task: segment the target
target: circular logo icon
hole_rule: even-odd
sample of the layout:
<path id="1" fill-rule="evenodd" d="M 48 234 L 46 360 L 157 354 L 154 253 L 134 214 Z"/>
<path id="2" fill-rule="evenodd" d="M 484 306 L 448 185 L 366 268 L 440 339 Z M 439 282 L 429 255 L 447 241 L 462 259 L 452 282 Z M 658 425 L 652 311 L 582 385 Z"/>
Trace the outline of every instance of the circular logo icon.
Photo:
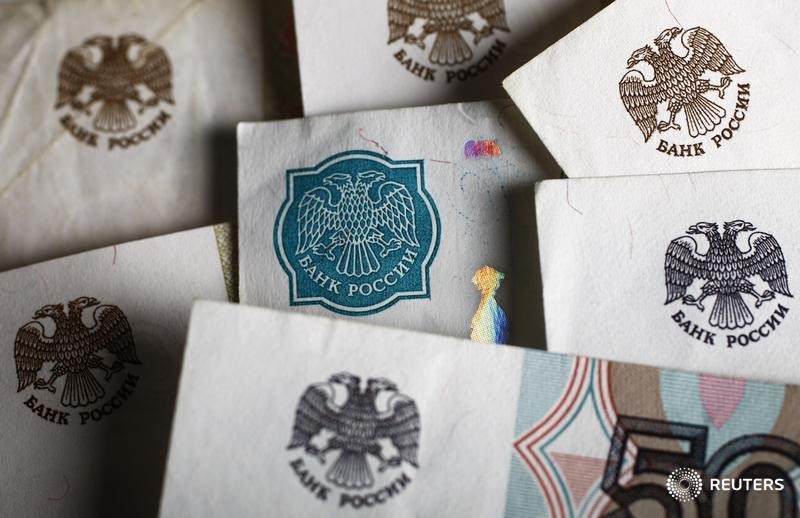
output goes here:
<path id="1" fill-rule="evenodd" d="M 681 502 L 687 502 L 695 499 L 700 493 L 702 489 L 702 480 L 698 472 L 693 469 L 687 468 L 678 468 L 668 476 L 666 486 L 668 491 L 672 497 Z"/>

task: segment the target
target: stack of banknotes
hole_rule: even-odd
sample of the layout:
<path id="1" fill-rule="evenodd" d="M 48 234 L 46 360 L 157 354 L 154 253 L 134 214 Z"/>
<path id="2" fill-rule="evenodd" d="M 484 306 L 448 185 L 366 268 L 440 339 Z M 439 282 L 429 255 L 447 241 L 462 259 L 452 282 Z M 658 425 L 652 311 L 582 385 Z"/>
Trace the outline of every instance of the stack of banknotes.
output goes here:
<path id="1" fill-rule="evenodd" d="M 800 119 L 800 7 L 796 0 L 351 0 L 296 0 L 54 1 L 12 0 L 0 3 L 0 346 L 0 517 L 398 516 L 511 517 L 798 516 L 800 500 L 800 324 L 793 294 L 800 290 L 800 141 L 794 134 Z"/>

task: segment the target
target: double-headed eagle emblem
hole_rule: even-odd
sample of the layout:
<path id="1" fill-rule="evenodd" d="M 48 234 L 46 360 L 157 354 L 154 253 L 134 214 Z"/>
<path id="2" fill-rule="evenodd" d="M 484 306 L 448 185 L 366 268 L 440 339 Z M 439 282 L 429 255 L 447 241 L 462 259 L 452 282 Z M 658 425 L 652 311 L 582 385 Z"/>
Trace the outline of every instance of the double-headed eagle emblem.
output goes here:
<path id="1" fill-rule="evenodd" d="M 654 73 L 653 79 L 646 80 L 641 70 L 631 70 L 620 80 L 619 89 L 624 106 L 639 128 L 647 142 L 656 129 L 662 132 L 672 129 L 681 130 L 680 125 L 675 121 L 677 114 L 683 111 L 689 133 L 693 137 L 706 134 L 720 124 L 727 111 L 706 96 L 714 90 L 720 99 L 724 97 L 725 91 L 732 81 L 729 76 L 743 72 L 729 52 L 716 36 L 700 26 L 685 31 L 679 28 L 666 29 L 654 40 L 656 50 L 647 45 L 633 52 L 627 63 L 629 69 L 643 62 L 652 66 Z M 672 49 L 672 40 L 682 33 L 681 42 L 688 52 L 683 56 L 676 54 Z M 669 120 L 658 122 L 658 104 L 668 101 Z M 722 76 L 716 85 L 702 76 L 707 72 L 716 72 Z"/>
<path id="2" fill-rule="evenodd" d="M 390 34 L 388 44 L 403 38 L 406 43 L 417 45 L 421 50 L 426 48 L 425 39 L 431 34 L 437 34 L 428 57 L 432 63 L 446 66 L 460 64 L 472 58 L 472 50 L 461 34 L 462 31 L 470 33 L 474 36 L 472 43 L 476 45 L 483 39 L 493 34 L 495 30 L 509 31 L 503 0 L 388 0 L 388 15 Z M 417 18 L 426 20 L 419 35 L 414 35 L 409 30 Z M 474 21 L 468 17 L 477 13 L 488 23 L 481 29 L 476 28 Z"/>
<path id="3" fill-rule="evenodd" d="M 764 302 L 774 299 L 777 293 L 792 298 L 788 284 L 786 264 L 781 248 L 773 236 L 763 232 L 755 232 L 756 228 L 751 223 L 739 220 L 724 223 L 724 232 L 721 236 L 716 223 L 701 222 L 689 227 L 687 233 L 695 235 L 704 235 L 708 241 L 708 251 L 704 254 L 698 253 L 698 244 L 692 236 L 684 236 L 671 241 L 666 253 L 665 270 L 667 296 L 666 305 L 680 298 L 684 304 L 697 307 L 701 311 L 706 310 L 702 302 L 709 296 L 716 296 L 709 318 L 710 325 L 723 329 L 738 329 L 753 323 L 754 317 L 743 299 L 742 293 L 754 297 L 757 309 Z M 695 279 L 705 280 L 700 297 L 696 298 L 685 293 Z M 748 278 L 758 275 L 771 288 L 759 294 Z M 748 250 L 742 251 L 737 244 L 737 235 L 742 232 L 752 232 L 748 239 Z"/>
<path id="4" fill-rule="evenodd" d="M 102 103 L 94 119 L 93 125 L 96 130 L 112 133 L 127 131 L 136 126 L 136 119 L 129 107 L 129 101 L 139 106 L 139 114 L 163 102 L 173 104 L 171 63 L 163 48 L 136 34 L 129 34 L 119 37 L 115 46 L 112 36 L 95 36 L 84 41 L 82 45 L 68 51 L 60 65 L 56 109 L 68 104 L 73 110 L 92 116 L 91 107 L 96 103 Z M 152 95 L 145 100 L 142 96 L 143 90 L 149 90 Z M 85 90 L 90 91 L 88 101 L 80 98 Z"/>
<path id="5" fill-rule="evenodd" d="M 420 247 L 416 234 L 415 206 L 412 196 L 403 184 L 385 180 L 385 173 L 369 170 L 355 175 L 336 173 L 326 176 L 322 182 L 325 187 L 317 187 L 306 192 L 301 199 L 297 218 L 298 228 L 298 238 L 297 255 L 310 251 L 331 261 L 337 261 L 336 272 L 351 277 L 362 277 L 378 271 L 381 267 L 380 259 L 405 245 Z M 328 188 L 335 188 L 335 193 Z"/>
<path id="6" fill-rule="evenodd" d="M 80 297 L 68 303 L 69 313 L 65 312 L 63 304 L 47 305 L 35 312 L 34 319 L 51 319 L 56 324 L 52 336 L 46 336 L 44 327 L 38 320 L 27 323 L 17 333 L 14 351 L 18 381 L 18 392 L 31 385 L 35 388 L 56 393 L 55 382 L 58 378 L 66 377 L 60 402 L 67 407 L 79 407 L 88 405 L 104 397 L 106 392 L 91 371 L 96 369 L 104 372 L 106 382 L 115 373 L 121 371 L 124 363 L 139 364 L 131 328 L 126 317 L 118 307 L 110 305 L 101 305 L 97 299 L 90 297 Z M 92 326 L 84 325 L 83 310 L 94 306 Z M 117 357 L 111 366 L 107 366 L 98 354 L 104 350 Z M 49 379 L 38 378 L 39 372 L 48 361 L 53 363 Z"/>
<path id="7" fill-rule="evenodd" d="M 385 378 L 375 378 L 367 380 L 366 389 L 362 391 L 360 378 L 348 373 L 339 373 L 330 377 L 329 382 L 312 385 L 304 393 L 297 406 L 293 432 L 288 449 L 304 447 L 306 453 L 317 458 L 324 465 L 331 450 L 340 450 L 339 456 L 327 471 L 326 478 L 332 483 L 342 488 L 357 489 L 371 487 L 375 481 L 368 462 L 367 454 L 378 460 L 378 473 L 383 472 L 390 468 L 401 466 L 404 461 L 418 468 L 417 456 L 420 434 L 420 417 L 415 401 L 399 393 L 396 384 Z M 314 445 L 311 440 L 324 429 L 334 434 L 322 449 Z M 342 405 L 336 405 L 334 384 L 344 386 L 348 396 Z M 389 440 L 397 451 L 396 455 L 387 458 L 380 443 L 382 439 Z M 390 393 L 384 405 L 385 409 L 379 410 L 376 401 L 383 392 Z"/>

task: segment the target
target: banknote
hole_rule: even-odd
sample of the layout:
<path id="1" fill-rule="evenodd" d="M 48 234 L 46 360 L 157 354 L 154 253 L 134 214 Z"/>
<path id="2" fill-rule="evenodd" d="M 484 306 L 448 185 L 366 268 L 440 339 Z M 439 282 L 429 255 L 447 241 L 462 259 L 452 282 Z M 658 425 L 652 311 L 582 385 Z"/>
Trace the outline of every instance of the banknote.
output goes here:
<path id="1" fill-rule="evenodd" d="M 543 333 L 533 226 L 532 201 L 534 180 L 558 177 L 522 117 L 508 100 L 346 114 L 266 123 L 243 123 L 238 126 L 240 298 L 245 303 L 276 308 L 291 308 L 319 314 L 339 314 L 372 322 L 493 342 L 541 345 Z"/>
<path id="2" fill-rule="evenodd" d="M 4 160 L 0 175 L 0 271 L 122 242 L 198 227 L 231 219 L 235 214 L 235 186 L 228 180 L 235 172 L 235 124 L 240 120 L 259 120 L 264 114 L 261 13 L 264 8 L 256 0 L 240 0 L 103 2 L 94 0 L 66 0 L 54 2 L 21 1 L 0 3 L 0 70 L 0 155 Z"/>
<path id="3" fill-rule="evenodd" d="M 201 302 L 193 310 L 161 506 L 161 518 L 184 516 L 467 516 L 471 517 L 720 516 L 796 516 L 800 430 L 796 427 L 800 388 L 659 369 L 513 347 L 500 347 L 440 336 L 265 309 Z"/>
<path id="4" fill-rule="evenodd" d="M 800 261 L 800 236 L 794 223 L 794 208 L 800 187 L 798 170 L 774 170 L 559 180 L 542 182 L 537 189 L 536 204 L 548 346 L 548 350 L 675 368 L 789 383 L 800 383 L 796 342 L 800 327 L 794 311 Z"/>
<path id="5" fill-rule="evenodd" d="M 800 43 L 795 21 L 800 17 L 800 4 L 793 0 L 776 0 L 764 4 L 742 0 L 618 0 L 506 79 L 504 86 L 569 177 L 608 176 L 627 174 L 657 174 L 744 169 L 776 169 L 800 167 L 800 151 L 792 130 L 800 121 L 800 94 L 794 86 L 800 71 L 797 55 Z"/>
<path id="6" fill-rule="evenodd" d="M 3 360 L 0 364 L 0 472 L 4 485 L 0 493 L 0 515 L 26 517 L 153 517 L 157 512 L 181 362 L 192 303 L 197 299 L 226 300 L 226 291 L 214 228 L 205 228 L 114 246 L 30 266 L 0 274 L 0 341 Z"/>
<path id="7" fill-rule="evenodd" d="M 314 0 L 294 0 L 294 11 L 304 110 L 307 115 L 411 106 L 502 97 L 501 79 L 607 4 L 609 0 L 439 0 L 435 2 L 419 2 L 415 0 L 340 0 L 336 2 L 321 2 Z"/>

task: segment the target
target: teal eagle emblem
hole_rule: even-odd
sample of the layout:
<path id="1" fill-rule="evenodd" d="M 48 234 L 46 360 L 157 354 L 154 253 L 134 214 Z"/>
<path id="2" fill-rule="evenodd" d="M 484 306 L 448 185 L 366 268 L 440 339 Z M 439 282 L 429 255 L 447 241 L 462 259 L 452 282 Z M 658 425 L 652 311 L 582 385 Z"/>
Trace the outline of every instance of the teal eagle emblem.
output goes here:
<path id="1" fill-rule="evenodd" d="M 332 261 L 337 261 L 336 272 L 351 277 L 362 277 L 380 270 L 381 260 L 404 244 L 416 248 L 420 248 L 416 233 L 415 209 L 412 197 L 405 185 L 392 181 L 385 181 L 386 175 L 380 171 L 371 170 L 358 173 L 354 176 L 337 172 L 323 178 L 323 185 L 304 194 L 301 200 L 298 221 L 299 240 L 297 253 L 301 254 L 309 250 Z M 340 196 L 335 196 L 329 188 L 335 189 Z"/>
<path id="2" fill-rule="evenodd" d="M 385 156 L 365 151 L 352 151 L 331 157 L 315 168 L 292 170 L 287 173 L 287 191 L 289 195 L 281 210 L 276 227 L 276 250 L 282 265 L 290 277 L 290 304 L 321 304 L 331 310 L 348 314 L 369 314 L 383 309 L 403 298 L 430 297 L 428 271 L 439 243 L 439 221 L 433 200 L 423 187 L 423 161 L 394 161 Z"/>

